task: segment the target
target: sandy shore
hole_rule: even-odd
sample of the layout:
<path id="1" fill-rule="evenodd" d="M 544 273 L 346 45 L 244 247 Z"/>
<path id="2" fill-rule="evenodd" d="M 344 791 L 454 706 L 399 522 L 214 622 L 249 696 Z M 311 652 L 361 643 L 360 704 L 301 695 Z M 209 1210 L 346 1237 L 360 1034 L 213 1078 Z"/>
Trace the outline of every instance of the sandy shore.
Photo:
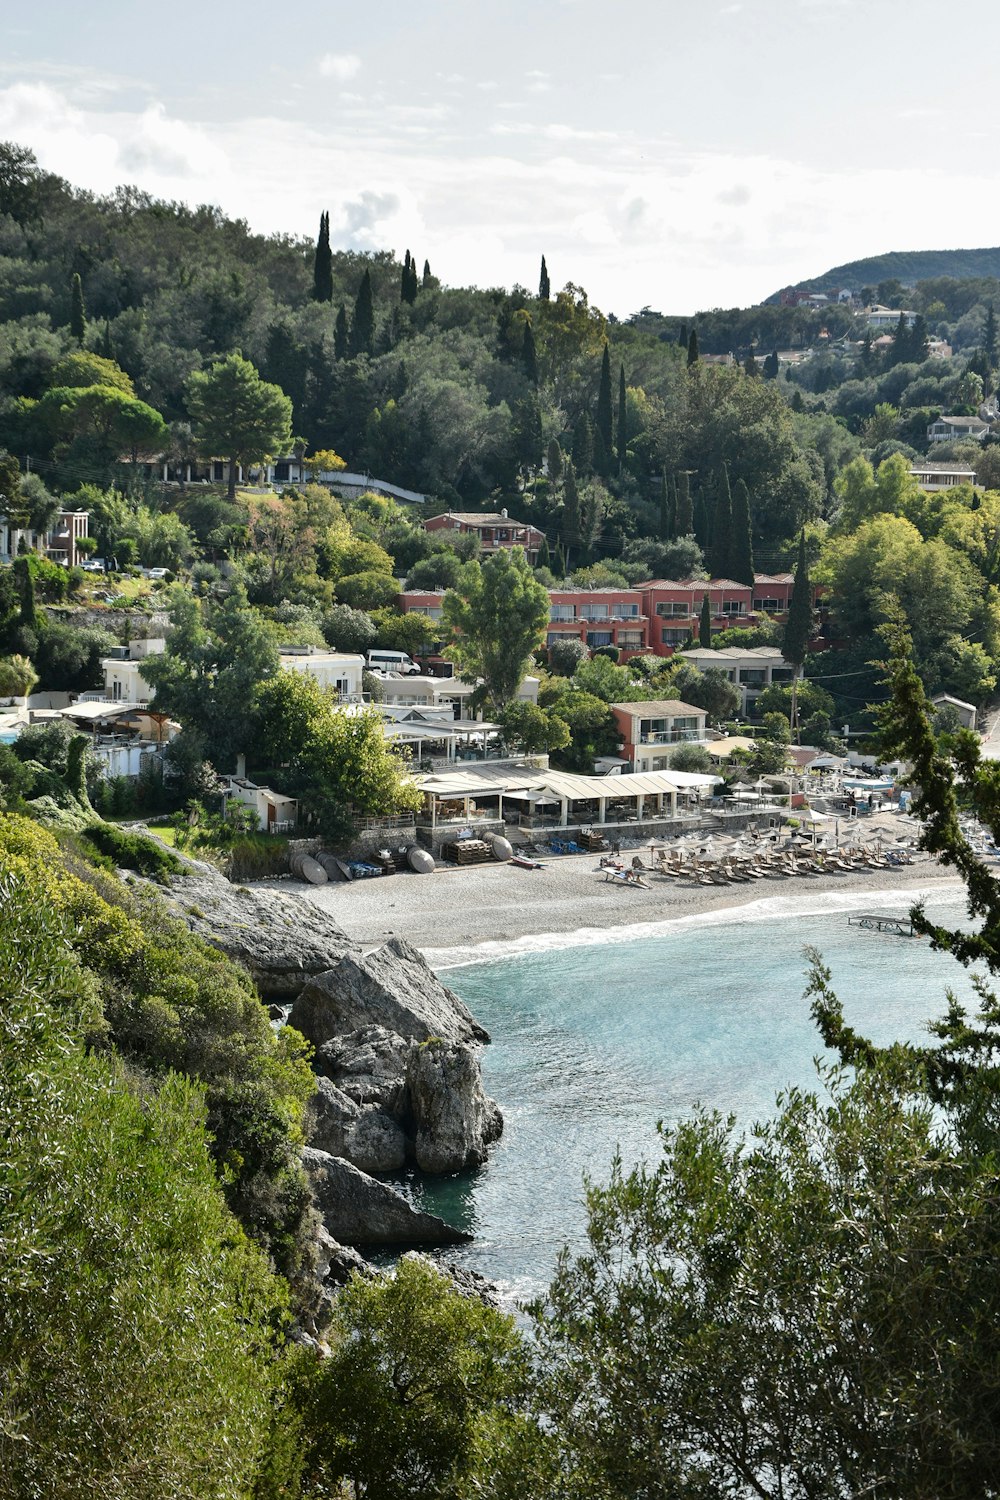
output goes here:
<path id="1" fill-rule="evenodd" d="M 815 910 L 861 908 L 871 904 L 873 911 L 904 913 L 920 893 L 960 887 L 958 879 L 946 877 L 937 863 L 921 856 L 914 865 L 833 876 L 799 876 L 712 888 L 648 875 L 650 889 L 609 884 L 597 870 L 599 855 L 572 855 L 552 859 L 540 871 L 498 864 L 459 868 L 445 867 L 426 877 L 408 874 L 314 887 L 283 879 L 279 888 L 326 909 L 351 938 L 368 945 L 392 935 L 403 936 L 436 959 L 485 944 L 509 944 L 543 934 L 565 934 L 668 921 L 777 899 Z"/>

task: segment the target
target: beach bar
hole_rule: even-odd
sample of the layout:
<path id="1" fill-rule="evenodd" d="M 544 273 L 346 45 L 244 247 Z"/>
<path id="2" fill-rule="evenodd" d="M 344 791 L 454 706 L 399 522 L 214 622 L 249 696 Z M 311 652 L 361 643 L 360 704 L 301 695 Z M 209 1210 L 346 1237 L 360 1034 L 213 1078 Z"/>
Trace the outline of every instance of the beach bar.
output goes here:
<path id="1" fill-rule="evenodd" d="M 528 767 L 516 768 L 482 765 L 474 769 L 456 768 L 414 778 L 425 804 L 416 821 L 434 835 L 440 826 L 488 822 L 548 827 L 554 831 L 587 825 L 612 827 L 642 822 L 674 821 L 697 816 L 701 798 L 710 794 L 719 777 L 677 772 L 660 772 L 621 776 L 588 776 Z"/>

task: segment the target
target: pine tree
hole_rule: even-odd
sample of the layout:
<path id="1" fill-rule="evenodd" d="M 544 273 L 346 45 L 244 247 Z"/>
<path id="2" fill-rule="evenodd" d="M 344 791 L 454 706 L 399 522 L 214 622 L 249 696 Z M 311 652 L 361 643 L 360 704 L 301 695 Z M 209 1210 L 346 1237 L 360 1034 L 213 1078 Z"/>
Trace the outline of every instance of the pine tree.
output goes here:
<path id="1" fill-rule="evenodd" d="M 699 645 L 704 649 L 711 649 L 712 627 L 712 610 L 709 596 L 707 592 L 703 597 L 703 603 L 701 609 L 699 631 Z"/>
<path id="2" fill-rule="evenodd" d="M 355 304 L 350 333 L 350 353 L 353 358 L 363 354 L 372 355 L 374 340 L 374 311 L 370 271 L 366 268 L 360 285 Z"/>
<path id="3" fill-rule="evenodd" d="M 687 349 L 687 364 L 689 368 L 696 365 L 699 359 L 699 350 L 697 334 L 695 329 L 691 329 Z"/>
<path id="4" fill-rule="evenodd" d="M 688 471 L 681 471 L 677 479 L 675 523 L 675 532 L 678 537 L 685 537 L 691 535 L 693 530 L 693 514 Z"/>
<path id="5" fill-rule="evenodd" d="M 547 301 L 550 300 L 550 280 L 547 268 L 544 254 L 541 259 L 540 277 L 539 284 L 539 300 Z"/>
<path id="6" fill-rule="evenodd" d="M 563 468 L 563 456 L 561 446 L 554 436 L 549 442 L 547 452 L 547 470 L 550 481 L 554 483 L 558 481 L 561 476 Z"/>
<path id="7" fill-rule="evenodd" d="M 75 273 L 72 280 L 71 293 L 70 331 L 72 337 L 82 346 L 86 333 L 86 316 L 84 298 L 81 279 L 79 273 Z"/>
<path id="8" fill-rule="evenodd" d="M 604 468 L 599 468 L 599 472 L 606 473 L 606 467 L 613 450 L 613 405 L 609 347 L 606 339 L 603 351 L 595 421 L 596 437 L 600 438 L 603 448 Z M 595 439 L 595 465 L 596 467 L 597 449 Z"/>
<path id="9" fill-rule="evenodd" d="M 530 318 L 525 320 L 522 344 L 522 362 L 525 374 L 533 386 L 538 387 L 538 369 L 536 347 L 532 326 Z"/>
<path id="10" fill-rule="evenodd" d="M 314 259 L 312 298 L 319 302 L 331 302 L 333 293 L 332 255 L 329 237 L 329 213 L 322 212 Z"/>
<path id="11" fill-rule="evenodd" d="M 342 303 L 338 310 L 334 328 L 334 357 L 337 361 L 347 359 L 349 346 L 348 323 L 345 305 Z"/>
<path id="12" fill-rule="evenodd" d="M 813 613 L 812 589 L 807 565 L 805 532 L 800 532 L 798 557 L 782 644 L 782 655 L 799 671 L 805 660 L 812 631 Z"/>
<path id="13" fill-rule="evenodd" d="M 724 464 L 717 479 L 712 529 L 710 568 L 714 576 L 721 577 L 726 575 L 729 562 L 733 516 L 732 499 L 727 465 Z"/>
<path id="14" fill-rule="evenodd" d="M 627 390 L 623 363 L 620 363 L 617 434 L 617 450 L 620 472 L 624 472 L 627 466 Z"/>
<path id="15" fill-rule="evenodd" d="M 742 478 L 737 481 L 733 495 L 733 517 L 727 576 L 736 581 L 752 587 L 754 582 L 754 568 L 752 548 L 752 529 L 749 491 Z"/>

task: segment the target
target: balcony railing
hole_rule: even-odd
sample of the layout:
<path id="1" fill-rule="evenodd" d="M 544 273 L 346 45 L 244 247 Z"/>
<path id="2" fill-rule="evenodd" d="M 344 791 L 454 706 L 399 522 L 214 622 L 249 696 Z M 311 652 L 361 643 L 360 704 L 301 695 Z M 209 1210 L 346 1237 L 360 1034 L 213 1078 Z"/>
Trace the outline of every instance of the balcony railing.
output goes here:
<path id="1" fill-rule="evenodd" d="M 695 741 L 699 739 L 699 733 L 697 729 L 675 729 L 675 730 L 644 733 L 640 735 L 639 743 L 645 745 L 669 744 Z"/>

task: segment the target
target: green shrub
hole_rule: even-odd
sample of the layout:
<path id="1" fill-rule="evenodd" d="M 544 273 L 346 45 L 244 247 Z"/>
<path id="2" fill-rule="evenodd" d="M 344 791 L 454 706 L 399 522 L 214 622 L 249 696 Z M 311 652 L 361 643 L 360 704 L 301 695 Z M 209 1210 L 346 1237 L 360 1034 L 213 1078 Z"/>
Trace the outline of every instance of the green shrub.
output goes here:
<path id="1" fill-rule="evenodd" d="M 111 824 L 101 822 L 90 824 L 83 832 L 86 840 L 102 855 L 112 860 L 116 866 L 131 869 L 149 878 L 165 883 L 168 876 L 183 871 L 182 862 L 158 841 L 145 835 L 126 831 Z"/>

